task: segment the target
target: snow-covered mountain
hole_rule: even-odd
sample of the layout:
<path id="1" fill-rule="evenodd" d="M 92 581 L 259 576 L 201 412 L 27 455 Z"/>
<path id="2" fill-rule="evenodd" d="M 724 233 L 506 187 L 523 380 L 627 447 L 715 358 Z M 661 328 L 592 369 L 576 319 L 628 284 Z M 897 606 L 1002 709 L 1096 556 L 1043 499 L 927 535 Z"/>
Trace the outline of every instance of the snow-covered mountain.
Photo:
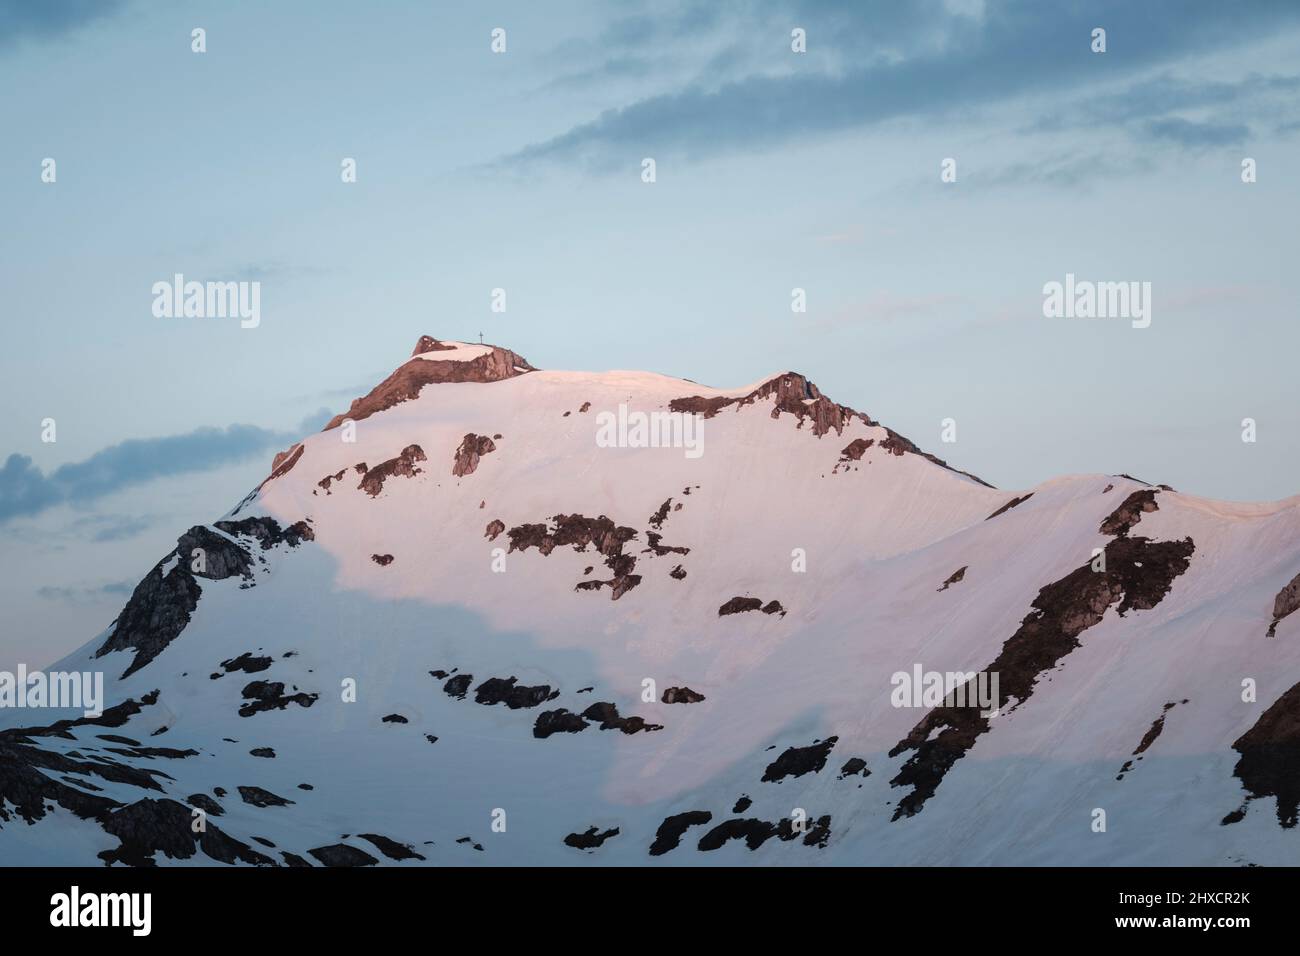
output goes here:
<path id="1" fill-rule="evenodd" d="M 0 710 L 0 858 L 8 864 L 710 864 L 1282 864 L 1300 862 L 1300 613 L 1300 497 L 1266 505 L 1217 503 L 1123 476 L 1071 475 L 1022 491 L 1001 491 L 951 467 L 791 371 L 732 391 L 644 372 L 542 372 L 507 349 L 422 337 L 412 358 L 325 428 L 277 456 L 268 479 L 216 522 L 182 532 L 108 629 L 51 671 L 104 671 L 108 709 L 101 715 Z M 992 690 L 991 704 L 926 693 L 932 673 L 965 675 L 943 689 Z"/>

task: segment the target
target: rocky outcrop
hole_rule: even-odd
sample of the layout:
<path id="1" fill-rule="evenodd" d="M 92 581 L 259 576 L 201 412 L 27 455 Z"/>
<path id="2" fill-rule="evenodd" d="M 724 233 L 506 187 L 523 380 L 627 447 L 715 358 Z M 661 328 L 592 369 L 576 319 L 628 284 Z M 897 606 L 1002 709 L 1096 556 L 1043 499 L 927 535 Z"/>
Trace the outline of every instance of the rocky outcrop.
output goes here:
<path id="1" fill-rule="evenodd" d="M 1155 741 L 1163 731 L 1167 714 L 1176 706 L 1178 702 L 1168 702 L 1163 706 L 1161 714 L 1156 718 L 1148 729 L 1132 754 L 1133 759 L 1128 760 L 1121 768 L 1116 779 L 1121 780 L 1133 767 L 1136 760 L 1140 761 L 1144 753 Z M 1188 700 L 1184 699 L 1181 703 L 1186 704 Z"/>
<path id="2" fill-rule="evenodd" d="M 565 845 L 578 849 L 590 851 L 600 847 L 607 840 L 619 834 L 621 830 L 617 827 L 600 832 L 596 826 L 591 826 L 583 833 L 570 833 L 562 840 Z"/>
<path id="3" fill-rule="evenodd" d="M 494 519 L 486 525 L 484 536 L 490 540 L 495 540 L 499 535 L 505 531 L 505 524 L 499 519 Z"/>
<path id="4" fill-rule="evenodd" d="M 301 520 L 282 528 L 275 519 L 265 516 L 247 518 L 237 521 L 222 520 L 215 523 L 214 527 L 236 537 L 248 537 L 258 542 L 263 552 L 283 543 L 291 548 L 297 547 L 304 541 L 313 541 L 315 536 L 309 522 Z"/>
<path id="5" fill-rule="evenodd" d="M 353 867 L 378 865 L 378 859 L 358 848 L 345 844 L 340 843 L 307 850 L 308 854 L 314 857 L 326 867 Z"/>
<path id="6" fill-rule="evenodd" d="M 809 773 L 816 773 L 822 770 L 831 751 L 838 740 L 838 736 L 832 736 L 823 741 L 817 741 L 806 747 L 789 747 L 774 761 L 767 767 L 761 779 L 764 782 L 776 782 L 791 776 L 797 777 Z"/>
<path id="7" fill-rule="evenodd" d="M 112 632 L 95 654 L 96 658 L 121 650 L 135 650 L 135 656 L 121 677 L 128 677 L 151 661 L 185 629 L 197 605 L 202 590 L 187 565 L 179 561 L 168 571 L 166 560 L 156 565 L 136 587 L 126 605 L 115 621 Z"/>
<path id="8" fill-rule="evenodd" d="M 410 859 L 423 861 L 427 858 L 416 852 L 408 845 L 400 843 L 382 835 L 371 833 L 360 833 L 356 835 L 372 844 L 387 858 L 400 861 Z"/>
<path id="9" fill-rule="evenodd" d="M 467 433 L 458 447 L 453 460 L 452 473 L 454 477 L 461 477 L 474 473 L 482 457 L 496 450 L 496 445 L 490 437 Z"/>
<path id="10" fill-rule="evenodd" d="M 712 820 L 712 813 L 708 811 L 687 811 L 666 817 L 657 829 L 655 839 L 649 849 L 649 855 L 654 856 L 662 855 L 677 847 L 686 830 L 693 826 L 705 825 Z"/>
<path id="11" fill-rule="evenodd" d="M 940 592 L 947 590 L 953 584 L 958 583 L 963 580 L 968 566 L 963 566 L 953 573 L 942 583 L 941 587 L 935 589 Z"/>
<path id="12" fill-rule="evenodd" d="M 533 732 L 533 736 L 539 739 L 544 739 L 556 733 L 576 733 L 585 730 L 588 724 L 582 717 L 563 708 L 540 713 L 535 722 Z"/>
<path id="13" fill-rule="evenodd" d="M 700 702 L 706 699 L 704 695 L 696 692 L 688 687 L 669 687 L 664 692 L 661 699 L 663 703 L 669 704 L 680 703 L 686 704 Z"/>
<path id="14" fill-rule="evenodd" d="M 249 717 L 260 712 L 286 709 L 291 702 L 303 707 L 310 707 L 318 698 L 318 694 L 297 693 L 285 694 L 285 685 L 281 682 L 271 682 L 260 680 L 248 683 L 241 691 L 241 696 L 247 701 L 238 709 L 239 717 Z"/>
<path id="15" fill-rule="evenodd" d="M 509 709 L 518 709 L 535 707 L 546 701 L 554 699 L 559 696 L 559 691 L 553 691 L 549 685 L 526 686 L 517 684 L 515 676 L 504 679 L 491 677 L 475 688 L 475 699 L 478 704 L 493 705 L 504 702 Z"/>
<path id="16" fill-rule="evenodd" d="M 397 457 L 384 461 L 365 472 L 357 488 L 373 497 L 377 496 L 383 489 L 386 479 L 396 476 L 405 477 L 413 477 L 422 471 L 415 464 L 426 460 L 425 454 L 419 445 L 412 444 L 405 447 Z"/>
<path id="17" fill-rule="evenodd" d="M 237 789 L 244 803 L 258 808 L 279 807 L 291 805 L 295 802 L 288 800 L 262 788 L 254 786 L 238 786 Z"/>
<path id="18" fill-rule="evenodd" d="M 1233 743 L 1233 747 L 1241 756 L 1234 769 L 1234 773 L 1248 793 L 1246 804 L 1223 819 L 1223 824 L 1235 823 L 1244 817 L 1246 806 L 1250 800 L 1268 797 L 1275 797 L 1277 821 L 1285 829 L 1295 828 L 1300 810 L 1300 684 L 1295 684 L 1264 712 L 1250 729 Z"/>
<path id="19" fill-rule="evenodd" d="M 560 514 L 552 518 L 553 528 L 544 523 L 526 524 L 511 528 L 507 533 L 511 543 L 508 551 L 525 551 L 535 546 L 543 555 L 548 555 L 557 547 L 569 546 L 581 553 L 591 544 L 605 559 L 605 564 L 613 573 L 611 580 L 595 580 L 579 582 L 575 588 L 579 590 L 598 590 L 603 587 L 610 587 L 614 601 L 641 582 L 641 575 L 634 574 L 636 557 L 624 553 L 624 545 L 637 536 L 636 529 L 617 525 L 605 515 L 592 519 L 579 514 L 567 515 Z"/>
<path id="20" fill-rule="evenodd" d="M 662 725 L 648 723 L 642 717 L 636 716 L 625 717 L 620 715 L 616 706 L 609 702 L 595 702 L 582 712 L 582 718 L 599 723 L 601 730 L 618 730 L 629 735 L 644 731 L 649 732 L 663 730 Z"/>
<path id="21" fill-rule="evenodd" d="M 763 601 L 758 598 L 737 596 L 730 599 L 720 606 L 718 612 L 719 617 L 756 610 L 760 610 L 763 606 Z"/>
<path id="22" fill-rule="evenodd" d="M 1125 536 L 1133 526 L 1140 522 L 1142 514 L 1158 511 L 1156 500 L 1157 489 L 1143 489 L 1131 493 L 1100 525 L 1100 533 L 1108 535 Z"/>
<path id="23" fill-rule="evenodd" d="M 1300 606 L 1300 574 L 1298 574 L 1276 595 L 1273 610 L 1273 619 L 1267 631 L 1267 637 L 1274 637 L 1279 622 L 1296 611 Z"/>
<path id="24" fill-rule="evenodd" d="M 759 598 L 737 596 L 730 599 L 718 608 L 718 616 L 724 616 L 758 610 L 765 614 L 779 614 L 784 618 L 786 611 L 779 601 L 772 600 L 765 603 Z"/>
<path id="25" fill-rule="evenodd" d="M 1031 492 L 1026 495 L 1015 497 L 1000 507 L 988 516 L 985 520 L 991 520 L 1018 506 L 1033 497 L 1033 493 Z"/>
<path id="26" fill-rule="evenodd" d="M 455 348 L 447 346 L 428 336 L 422 336 L 411 358 L 365 396 L 353 401 L 348 411 L 331 419 L 322 430 L 327 431 L 337 427 L 345 420 L 360 421 L 403 402 L 416 398 L 426 385 L 448 382 L 465 382 L 488 383 L 506 379 L 535 370 L 526 360 L 512 351 L 489 345 L 489 351 L 472 359 L 464 360 L 426 358 L 425 355 Z"/>
<path id="27" fill-rule="evenodd" d="M 1042 588 L 1032 603 L 1032 610 L 985 671 L 998 675 L 998 700 L 994 709 L 1023 706 L 1033 695 L 1040 675 L 1056 667 L 1064 657 L 1080 646 L 1079 634 L 1101 621 L 1108 608 L 1115 607 L 1118 614 L 1156 607 L 1171 588 L 1174 579 L 1186 571 L 1195 548 L 1191 539 L 1155 543 L 1143 537 L 1127 538 L 1128 523 L 1106 521 L 1119 535 L 1104 548 L 1106 571 L 1094 571 L 1090 562 Z M 946 704 L 931 711 L 889 753 L 893 757 L 910 750 L 914 752 L 890 783 L 895 786 L 909 786 L 913 789 L 899 801 L 893 819 L 918 813 L 955 762 L 968 752 L 979 736 L 989 731 L 991 718 L 979 705 L 957 706 Z"/>

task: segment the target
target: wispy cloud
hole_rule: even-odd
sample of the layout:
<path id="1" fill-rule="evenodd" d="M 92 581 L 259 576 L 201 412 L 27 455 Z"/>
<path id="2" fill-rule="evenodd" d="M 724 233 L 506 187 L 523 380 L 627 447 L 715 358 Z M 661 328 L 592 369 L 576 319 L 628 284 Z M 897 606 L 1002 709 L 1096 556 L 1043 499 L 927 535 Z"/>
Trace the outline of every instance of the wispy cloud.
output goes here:
<path id="1" fill-rule="evenodd" d="M 113 15 L 124 6 L 122 0 L 0 0 L 0 53 L 26 39 L 50 40 L 77 30 L 97 20 Z"/>
<path id="2" fill-rule="evenodd" d="M 0 469 L 0 524 L 16 517 L 35 515 L 56 505 L 84 503 L 154 479 L 215 469 L 298 441 L 302 433 L 317 430 L 329 417 L 328 409 L 320 409 L 302 422 L 297 432 L 281 432 L 244 424 L 231 425 L 224 428 L 204 427 L 182 435 L 128 440 L 103 449 L 83 461 L 64 465 L 45 475 L 29 456 L 11 454 Z M 123 533 L 123 527 L 106 531 L 110 535 Z"/>
<path id="3" fill-rule="evenodd" d="M 133 587 L 129 582 L 112 582 L 100 585 L 68 587 L 60 586 L 44 586 L 37 589 L 38 596 L 44 599 L 72 605 L 83 605 L 109 600 L 117 600 L 132 593 Z"/>
<path id="4" fill-rule="evenodd" d="M 1300 23 L 1300 5 L 1262 0 L 1229 5 L 1201 0 L 1170 6 L 1116 0 L 1067 6 L 1022 0 L 989 7 L 943 3 L 856 5 L 831 15 L 815 4 L 799 5 L 781 18 L 788 26 L 773 38 L 773 50 L 787 49 L 789 23 L 807 23 L 810 52 L 783 60 L 794 64 L 778 75 L 763 71 L 719 83 L 707 74 L 680 88 L 640 99 L 523 148 L 501 160 L 506 167 L 558 161 L 605 169 L 634 155 L 681 154 L 699 156 L 751 148 L 771 148 L 800 138 L 868 126 L 893 119 L 950 115 L 1024 96 L 1076 95 L 1079 89 L 1158 69 L 1187 55 L 1264 37 Z M 771 6 L 757 3 L 738 7 L 749 24 L 742 32 L 753 42 L 753 22 L 773 23 Z M 1150 136 L 1231 136 L 1233 129 L 1189 130 L 1171 125 L 1148 128 Z M 1109 53 L 1097 56 L 1089 50 L 1090 31 L 1101 23 L 1108 29 Z M 1121 102 L 1106 122 L 1117 125 L 1132 118 Z M 1147 111 L 1172 91 L 1149 88 Z M 1235 95 L 1212 87 L 1200 91 L 1202 97 Z M 620 41 L 634 50 L 629 36 Z"/>

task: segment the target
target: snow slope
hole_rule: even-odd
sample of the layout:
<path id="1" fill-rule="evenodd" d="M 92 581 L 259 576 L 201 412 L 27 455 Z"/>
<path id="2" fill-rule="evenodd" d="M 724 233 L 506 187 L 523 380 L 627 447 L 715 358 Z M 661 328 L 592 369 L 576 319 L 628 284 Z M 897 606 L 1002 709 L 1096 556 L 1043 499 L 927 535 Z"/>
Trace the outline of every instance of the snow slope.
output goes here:
<path id="1" fill-rule="evenodd" d="M 1112 475 L 1071 476 L 1010 493 L 953 470 L 865 415 L 837 406 L 794 372 L 728 391 L 649 373 L 538 371 L 507 350 L 424 339 L 408 362 L 343 418 L 278 457 L 272 476 L 217 523 L 191 531 L 145 580 L 117 623 L 52 670 L 104 670 L 110 705 L 156 697 L 129 714 L 58 726 L 79 713 L 0 710 L 0 857 L 4 863 L 118 863 L 651 864 L 1285 864 L 1299 861 L 1294 805 L 1300 788 L 1300 691 L 1300 615 L 1286 616 L 1286 588 L 1300 569 L 1300 498 L 1266 505 L 1224 505 Z M 1006 698 L 998 716 L 896 703 L 894 674 L 998 671 Z M 602 447 L 598 421 L 626 410 L 704 414 L 700 457 L 678 447 Z M 220 838 L 190 836 L 194 806 Z"/>

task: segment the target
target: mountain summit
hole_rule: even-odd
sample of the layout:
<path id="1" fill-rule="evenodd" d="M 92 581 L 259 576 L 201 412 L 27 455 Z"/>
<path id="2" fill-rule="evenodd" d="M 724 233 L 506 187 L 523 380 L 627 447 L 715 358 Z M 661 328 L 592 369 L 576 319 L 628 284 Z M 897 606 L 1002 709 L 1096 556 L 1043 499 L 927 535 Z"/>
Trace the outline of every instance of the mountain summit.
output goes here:
<path id="1" fill-rule="evenodd" d="M 101 715 L 0 710 L 0 856 L 15 863 L 159 865 L 180 860 L 266 865 L 610 863 L 1225 864 L 1293 862 L 1300 779 L 1300 499 L 1259 505 L 1216 503 L 1122 476 L 1076 475 L 1007 493 L 959 471 L 790 371 L 729 391 L 651 373 L 540 371 L 510 349 L 422 337 L 405 363 L 323 428 L 277 455 L 267 479 L 222 517 L 181 532 L 108 628 L 51 672 L 104 672 L 107 706 Z"/>

